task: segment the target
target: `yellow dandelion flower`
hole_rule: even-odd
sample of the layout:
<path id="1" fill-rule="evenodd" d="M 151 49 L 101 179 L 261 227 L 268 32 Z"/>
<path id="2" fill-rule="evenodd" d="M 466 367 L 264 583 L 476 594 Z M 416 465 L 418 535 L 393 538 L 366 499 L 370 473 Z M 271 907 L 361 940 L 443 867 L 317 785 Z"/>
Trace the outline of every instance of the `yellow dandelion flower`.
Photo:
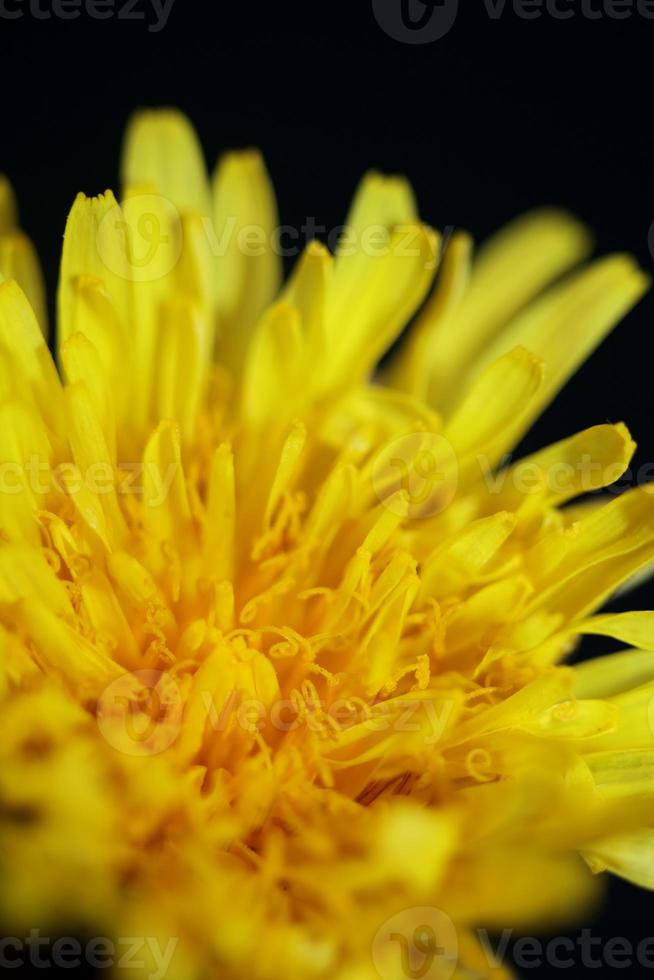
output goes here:
<path id="1" fill-rule="evenodd" d="M 570 919 L 594 899 L 599 870 L 654 888 L 654 613 L 597 614 L 605 600 L 654 561 L 654 495 L 644 486 L 603 500 L 583 495 L 610 486 L 627 468 L 635 447 L 623 423 L 597 425 L 516 463 L 507 454 L 579 365 L 644 292 L 648 279 L 625 254 L 589 262 L 588 232 L 568 214 L 549 209 L 524 216 L 474 254 L 469 236 L 457 232 L 445 243 L 419 219 L 407 181 L 369 173 L 357 191 L 336 255 L 312 241 L 283 284 L 276 202 L 260 155 L 252 150 L 226 155 L 209 182 L 195 134 L 178 112 L 137 114 L 124 144 L 122 198 L 78 196 L 67 223 L 57 304 L 57 369 L 46 346 L 43 292 L 32 246 L 20 230 L 10 185 L 0 181 L 0 699 L 0 920 L 19 937 L 34 929 L 107 937 L 102 953 L 119 975 L 180 979 L 331 978 L 509 976 L 508 968 L 488 961 L 477 928 L 526 927 Z M 582 635 L 611 637 L 626 649 L 572 668 L 562 663 Z M 407 337 L 376 375 L 376 366 L 411 320 Z M 8 960 L 27 954 L 17 942 L 2 951 Z"/>

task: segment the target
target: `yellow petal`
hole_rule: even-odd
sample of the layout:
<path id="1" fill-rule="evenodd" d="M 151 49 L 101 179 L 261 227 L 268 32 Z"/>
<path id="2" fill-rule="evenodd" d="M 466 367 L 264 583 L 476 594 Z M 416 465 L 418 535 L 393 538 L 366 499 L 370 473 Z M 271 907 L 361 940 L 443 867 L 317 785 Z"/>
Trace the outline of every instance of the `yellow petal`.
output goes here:
<path id="1" fill-rule="evenodd" d="M 333 272 L 333 260 L 327 249 L 315 239 L 308 246 L 297 264 L 283 293 L 281 299 L 300 313 L 307 369 L 306 385 L 313 385 L 312 375 L 320 376 L 320 372 L 315 371 L 315 367 L 325 355 L 326 348 L 325 323 L 327 298 Z"/>
<path id="2" fill-rule="evenodd" d="M 493 343 L 486 346 L 471 368 L 473 374 L 517 344 L 523 345 L 544 361 L 546 368 L 543 387 L 525 415 L 519 434 L 523 433 L 605 336 L 639 300 L 649 286 L 649 278 L 629 256 L 615 255 L 597 261 L 549 291 L 507 326 Z"/>
<path id="3" fill-rule="evenodd" d="M 7 279 L 15 279 L 24 292 L 33 309 L 44 335 L 47 336 L 47 315 L 45 291 L 45 286 L 38 257 L 36 252 L 29 238 L 20 231 L 15 231 L 10 234 L 0 235 L 0 277 Z"/>
<path id="4" fill-rule="evenodd" d="M 4 545 L 0 550 L 0 603 L 15 603 L 21 600 L 31 598 L 37 600 L 46 607 L 55 615 L 70 622 L 74 622 L 74 614 L 68 594 L 64 585 L 57 577 L 52 569 L 47 563 L 42 553 L 25 547 Z"/>
<path id="5" fill-rule="evenodd" d="M 536 397 L 543 379 L 543 366 L 541 361 L 523 348 L 518 347 L 501 357 L 487 368 L 475 381 L 463 400 L 460 407 L 446 424 L 443 434 L 451 443 L 460 460 L 467 456 L 482 453 L 489 466 L 498 461 L 504 451 L 513 444 Z"/>
<path id="6" fill-rule="evenodd" d="M 4 499 L 5 532 L 13 539 L 20 527 L 20 534 L 31 539 L 38 536 L 35 518 L 37 510 L 47 507 L 49 493 L 52 488 L 50 465 L 53 453 L 51 444 L 42 421 L 38 414 L 20 402 L 8 401 L 0 406 L 0 459 L 2 463 L 0 494 Z M 15 525 L 8 515 L 15 513 Z M 26 521 L 28 510 L 31 514 L 30 520 Z"/>
<path id="7" fill-rule="evenodd" d="M 180 451 L 179 428 L 171 421 L 162 421 L 149 440 L 144 453 L 143 498 L 143 518 L 146 527 L 156 539 L 167 541 L 181 550 L 189 541 L 190 510 Z"/>
<path id="8" fill-rule="evenodd" d="M 625 613 L 600 615 L 584 621 L 578 625 L 579 632 L 585 634 L 609 636 L 636 647 L 654 649 L 654 611 L 634 611 Z"/>
<path id="9" fill-rule="evenodd" d="M 235 534 L 235 512 L 236 506 L 234 476 L 234 461 L 231 449 L 227 444 L 223 444 L 215 450 L 210 468 L 204 536 L 204 562 L 206 573 L 215 577 L 219 583 L 232 578 L 234 568 Z"/>
<path id="10" fill-rule="evenodd" d="M 600 698 L 622 693 L 641 686 L 654 679 L 654 650 L 627 650 L 588 660 L 574 666 L 575 695 L 581 698 Z"/>
<path id="11" fill-rule="evenodd" d="M 430 392 L 438 409 L 449 408 L 459 400 L 459 384 L 480 355 L 492 349 L 492 356 L 484 357 L 483 364 L 488 363 L 520 343 L 540 356 L 542 351 L 529 345 L 528 338 L 512 334 L 505 341 L 503 327 L 531 300 L 545 287 L 586 256 L 591 245 L 585 228 L 570 215 L 556 210 L 539 210 L 522 216 L 502 230 L 481 248 L 474 262 L 468 289 L 452 317 L 434 323 L 434 337 L 430 348 L 431 362 Z M 497 351 L 491 341 L 497 336 L 502 343 Z"/>
<path id="12" fill-rule="evenodd" d="M 68 218 L 64 238 L 58 295 L 58 340 L 60 346 L 76 330 L 83 330 L 83 321 L 78 308 L 78 285 L 81 278 L 99 281 L 124 330 L 130 322 L 132 307 L 131 271 L 127 247 L 127 227 L 124 216 L 110 190 L 97 198 L 87 198 L 82 194 L 78 195 Z"/>
<path id="13" fill-rule="evenodd" d="M 122 322 L 107 293 L 104 283 L 99 279 L 83 275 L 74 279 L 71 288 L 71 311 L 69 337 L 76 333 L 82 333 L 98 353 L 118 404 L 122 404 L 125 385 L 125 365 L 128 355 L 127 324 Z M 67 340 L 60 340 L 59 345 L 60 353 Z"/>
<path id="14" fill-rule="evenodd" d="M 142 446 L 142 430 L 157 420 L 155 406 L 163 311 L 170 299 L 181 291 L 194 297 L 196 264 L 193 234 L 184 242 L 184 223 L 175 206 L 149 185 L 135 185 L 127 188 L 121 211 L 131 284 L 130 293 L 131 320 L 126 338 L 126 348 L 133 371 L 131 388 L 124 407 L 128 425 L 140 431 Z"/>
<path id="15" fill-rule="evenodd" d="M 600 425 L 589 428 L 569 438 L 556 443 L 517 462 L 501 475 L 501 488 L 492 505 L 517 509 L 525 495 L 536 494 L 546 502 L 562 503 L 576 496 L 602 488 L 618 480 L 628 466 L 636 447 L 624 423 L 613 425 Z"/>
<path id="16" fill-rule="evenodd" d="M 328 305 L 327 334 L 329 357 L 324 369 L 324 382 L 338 387 L 363 380 L 388 348 L 423 300 L 433 280 L 438 262 L 439 237 L 431 228 L 414 222 L 394 227 L 385 243 L 370 251 L 352 256 L 357 262 L 356 287 L 335 268 Z"/>
<path id="17" fill-rule="evenodd" d="M 110 682 L 120 675 L 121 669 L 105 652 L 98 649 L 89 642 L 74 628 L 62 620 L 43 602 L 32 595 L 19 603 L 18 616 L 22 627 L 30 637 L 40 658 L 57 672 L 59 672 L 81 690 L 82 696 L 98 696 Z"/>
<path id="18" fill-rule="evenodd" d="M 274 299 L 279 290 L 282 272 L 280 247 L 278 235 L 279 223 L 274 192 L 261 155 L 254 150 L 227 153 L 219 162 L 213 178 L 213 251 L 216 258 L 216 283 L 219 323 L 219 351 L 221 360 L 236 377 L 242 366 L 251 332 L 261 315 Z"/>
<path id="19" fill-rule="evenodd" d="M 193 437 L 207 379 L 206 324 L 201 311 L 194 301 L 181 296 L 169 303 L 163 318 L 161 335 L 159 341 L 159 367 L 155 392 L 158 417 L 176 422 L 179 426 L 183 441 L 190 442 Z"/>
<path id="20" fill-rule="evenodd" d="M 72 384 L 77 382 L 85 383 L 107 443 L 110 460 L 116 465 L 116 445 L 115 414 L 112 391 L 104 366 L 98 352 L 92 343 L 83 333 L 76 332 L 61 347 L 61 359 L 67 381 Z"/>
<path id="21" fill-rule="evenodd" d="M 13 281 L 0 284 L 0 347 L 7 356 L 23 397 L 31 398 L 42 416 L 53 432 L 61 432 L 63 425 L 63 410 L 61 385 L 55 367 L 32 309 L 17 284 Z"/>
<path id="22" fill-rule="evenodd" d="M 608 870 L 626 880 L 645 888 L 654 889 L 654 829 L 645 828 L 620 835 L 595 843 L 584 851 L 584 856 L 592 870 L 596 873 Z"/>
<path id="23" fill-rule="evenodd" d="M 390 229 L 396 225 L 417 220 L 418 216 L 416 200 L 409 181 L 404 177 L 396 175 L 385 175 L 375 171 L 369 171 L 361 180 L 355 192 L 345 223 L 345 231 L 337 250 L 339 265 L 349 252 L 359 252 L 366 249 L 365 233 L 371 229 L 381 228 Z"/>
<path id="24" fill-rule="evenodd" d="M 514 576 L 490 584 L 480 589 L 454 610 L 447 620 L 446 648 L 448 657 L 465 648 L 476 648 L 484 644 L 490 644 L 495 633 L 520 617 L 531 590 L 529 582 L 524 577 Z"/>
<path id="25" fill-rule="evenodd" d="M 122 181 L 125 188 L 137 185 L 149 185 L 181 211 L 196 211 L 202 216 L 210 215 L 210 205 L 207 172 L 202 149 L 191 123 L 181 112 L 171 109 L 142 110 L 134 114 L 128 123 L 123 151 L 122 166 Z"/>
<path id="26" fill-rule="evenodd" d="M 549 628 L 546 615 L 543 624 L 545 640 L 542 636 L 534 639 L 532 643 L 525 642 L 525 647 L 534 647 L 530 651 L 530 657 L 541 663 L 550 663 L 558 659 L 572 648 L 575 638 L 581 635 L 595 635 L 608 636 L 644 649 L 654 649 L 654 613 L 648 611 L 628 612 L 630 613 L 601 615 L 574 622 L 564 629 L 557 632 L 552 632 L 560 625 L 561 615 L 550 617 Z M 613 669 L 619 669 L 620 661 L 619 654 L 589 662 L 595 665 L 600 677 L 605 671 L 608 678 L 613 677 Z M 510 637 L 514 644 L 517 638 L 515 632 Z M 636 669 L 636 677 L 642 668 L 642 663 L 640 668 Z M 584 663 L 579 669 L 583 671 Z"/>
<path id="27" fill-rule="evenodd" d="M 105 518 L 106 528 L 100 527 L 110 541 L 121 538 L 126 532 L 126 525 L 118 502 L 116 475 L 109 447 L 110 439 L 103 429 L 95 407 L 94 400 L 86 382 L 76 382 L 65 389 L 69 439 L 74 459 L 78 469 L 80 486 L 97 499 Z"/>
<path id="28" fill-rule="evenodd" d="M 565 546 L 562 551 L 557 543 L 561 533 L 555 528 L 536 545 L 540 566 L 546 571 L 539 573 L 537 563 L 529 563 L 533 573 L 540 581 L 540 602 L 549 601 L 548 585 L 554 591 L 561 592 L 566 605 L 572 607 L 575 600 L 581 598 L 576 589 L 579 583 L 583 589 L 584 575 L 588 582 L 599 581 L 605 576 L 607 588 L 615 587 L 621 579 L 616 582 L 612 567 L 623 569 L 619 560 L 623 558 L 631 565 L 630 555 L 636 562 L 651 549 L 654 542 L 654 496 L 647 487 L 637 487 L 622 494 L 603 507 L 590 511 L 587 516 L 564 532 Z M 550 541 L 558 557 L 551 563 L 546 556 L 546 546 Z M 578 575 L 580 583 L 573 581 Z"/>
<path id="29" fill-rule="evenodd" d="M 585 759 L 602 799 L 612 799 L 625 802 L 640 797 L 651 799 L 654 795 L 654 748 L 646 750 L 594 753 L 587 755 Z"/>
<path id="30" fill-rule="evenodd" d="M 387 375 L 389 383 L 399 388 L 435 402 L 439 396 L 437 388 L 430 397 L 430 383 L 435 365 L 438 366 L 440 333 L 453 319 L 465 296 L 470 277 L 471 256 L 473 244 L 470 236 L 462 232 L 455 232 L 447 243 L 442 259 L 438 279 L 432 294 L 419 314 L 406 339 L 395 358 Z"/>
<path id="31" fill-rule="evenodd" d="M 430 595 L 437 598 L 441 595 L 454 594 L 459 590 L 464 590 L 476 581 L 483 568 L 505 542 L 515 527 L 516 523 L 515 515 L 505 511 L 501 511 L 489 517 L 474 521 L 439 547 L 435 551 L 424 563 L 421 572 L 421 591 L 425 596 Z"/>
<path id="32" fill-rule="evenodd" d="M 402 176 L 388 176 L 372 171 L 363 177 L 355 193 L 336 252 L 334 283 L 345 305 L 350 302 L 359 287 L 361 278 L 365 278 L 370 259 L 382 255 L 390 246 L 393 229 L 397 226 L 415 225 L 418 221 L 416 202 L 409 182 Z"/>
<path id="33" fill-rule="evenodd" d="M 295 476 L 306 441 L 307 435 L 306 427 L 301 423 L 296 423 L 285 440 L 267 501 L 264 516 L 264 524 L 270 525 L 274 516 L 275 511 L 285 492 L 287 492 Z"/>
<path id="34" fill-rule="evenodd" d="M 198 214 L 188 214 L 181 217 L 182 247 L 178 265 L 175 271 L 176 281 L 175 288 L 194 301 L 202 312 L 205 325 L 205 339 L 203 347 L 207 358 L 212 358 L 216 334 L 216 318 L 217 302 L 216 298 L 217 282 L 214 257 L 211 252 L 210 241 L 204 221 Z"/>
<path id="35" fill-rule="evenodd" d="M 260 425 L 273 416 L 282 424 L 286 415 L 292 415 L 294 411 L 294 394 L 299 381 L 298 372 L 303 362 L 304 347 L 299 313 L 293 308 L 281 302 L 272 306 L 258 324 L 249 346 L 243 371 L 243 414 L 251 423 Z M 285 399 L 281 404 L 282 391 Z"/>

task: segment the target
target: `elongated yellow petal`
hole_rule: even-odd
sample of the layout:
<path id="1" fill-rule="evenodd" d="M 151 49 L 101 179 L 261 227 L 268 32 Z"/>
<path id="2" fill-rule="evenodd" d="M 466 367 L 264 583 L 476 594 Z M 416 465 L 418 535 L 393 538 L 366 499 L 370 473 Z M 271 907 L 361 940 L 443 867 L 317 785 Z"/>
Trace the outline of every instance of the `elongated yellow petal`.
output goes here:
<path id="1" fill-rule="evenodd" d="M 0 275 L 8 280 L 15 279 L 23 290 L 34 311 L 43 333 L 47 337 L 47 314 L 44 282 L 37 254 L 29 238 L 21 232 L 15 231 L 4 235 L 0 231 Z"/>
<path id="2" fill-rule="evenodd" d="M 53 432 L 61 432 L 63 421 L 63 410 L 61 385 L 53 362 L 34 313 L 25 296 L 15 282 L 0 283 L 0 348 L 8 354 L 13 371 L 18 373 L 16 379 L 20 386 L 22 397 L 31 399 Z"/>
<path id="3" fill-rule="evenodd" d="M 277 209 L 274 193 L 262 158 L 256 150 L 227 153 L 219 162 L 213 178 L 213 227 L 212 250 L 216 258 L 216 282 L 220 335 L 219 348 L 221 359 L 236 375 L 242 366 L 249 338 L 256 322 L 278 293 L 281 282 L 281 258 Z"/>
<path id="4" fill-rule="evenodd" d="M 293 412 L 293 398 L 299 379 L 298 373 L 303 361 L 304 345 L 299 314 L 295 309 L 283 303 L 279 303 L 270 309 L 260 322 L 250 344 L 243 372 L 243 410 L 246 418 L 255 424 L 260 424 L 270 417 L 270 413 L 280 403 L 281 393 L 285 391 L 285 411 Z"/>
<path id="5" fill-rule="evenodd" d="M 327 249 L 315 239 L 308 246 L 297 264 L 281 298 L 299 312 L 301 319 L 308 376 L 314 365 L 326 356 L 326 343 L 325 326 L 327 307 L 327 298 L 333 275 L 333 260 Z M 306 380 L 309 385 L 312 380 L 309 375 Z M 319 391 L 319 382 L 313 384 Z"/>
<path id="6" fill-rule="evenodd" d="M 276 509 L 283 495 L 289 488 L 298 468 L 301 455 L 305 445 L 307 436 L 306 427 L 301 423 L 296 423 L 284 442 L 279 462 L 266 504 L 264 516 L 264 522 L 270 525 Z"/>
<path id="7" fill-rule="evenodd" d="M 110 382 L 98 351 L 84 333 L 76 332 L 61 347 L 61 358 L 67 381 L 72 384 L 87 382 L 89 395 L 92 401 L 101 427 L 105 437 L 111 461 L 114 467 L 117 463 L 116 452 L 116 435 L 114 402 Z"/>
<path id="8" fill-rule="evenodd" d="M 483 453 L 490 466 L 496 462 L 504 451 L 513 444 L 533 403 L 542 384 L 543 368 L 542 362 L 523 348 L 515 348 L 492 364 L 478 377 L 461 406 L 446 424 L 443 434 L 451 443 L 460 459 L 474 452 Z"/>
<path id="9" fill-rule="evenodd" d="M 65 389 L 68 429 L 71 448 L 79 473 L 79 486 L 96 498 L 105 516 L 107 537 L 111 540 L 113 536 L 120 539 L 127 530 L 118 500 L 116 475 L 110 449 L 110 438 L 104 430 L 95 408 L 95 401 L 90 392 L 86 382 L 76 382 Z"/>
<path id="10" fill-rule="evenodd" d="M 541 210 L 525 215 L 509 225 L 482 247 L 473 265 L 469 286 L 452 318 L 434 322 L 434 336 L 430 351 L 432 374 L 429 389 L 439 410 L 448 408 L 459 399 L 458 385 L 479 356 L 493 347 L 493 355 L 485 358 L 485 364 L 519 343 L 531 349 L 526 339 L 513 334 L 505 343 L 502 328 L 531 300 L 546 286 L 587 255 L 591 243 L 586 229 L 567 213 L 554 210 Z M 497 336 L 503 345 L 496 351 L 491 342 Z"/>
<path id="11" fill-rule="evenodd" d="M 537 495 L 544 501 L 562 503 L 576 496 L 598 490 L 615 482 L 623 475 L 637 447 L 625 425 L 619 424 L 594 426 L 519 461 L 502 473 L 501 484 L 494 505 L 516 509 L 525 495 Z"/>
<path id="12" fill-rule="evenodd" d="M 190 519 L 190 511 L 181 457 L 178 428 L 174 423 L 163 421 L 157 428 L 147 444 L 144 455 L 143 499 L 143 517 L 146 525 L 155 538 L 180 546 L 188 544 L 188 531 Z"/>
<path id="13" fill-rule="evenodd" d="M 370 258 L 383 256 L 390 246 L 393 229 L 398 226 L 415 225 L 418 221 L 416 202 L 409 182 L 401 176 L 388 176 L 372 171 L 363 177 L 355 193 L 336 252 L 334 283 L 344 303 L 350 302 L 360 284 L 361 276 L 365 277 Z"/>
<path id="14" fill-rule="evenodd" d="M 19 465 L 12 467 L 11 461 L 5 460 L 3 465 L 2 482 L 2 492 L 0 492 L 0 533 L 4 541 L 14 544 L 28 544 L 35 548 L 40 547 L 40 533 L 34 512 L 34 505 L 28 494 L 20 491 L 24 485 L 22 469 Z"/>
<path id="15" fill-rule="evenodd" d="M 431 296 L 418 316 L 405 343 L 397 354 L 388 374 L 389 382 L 395 386 L 436 403 L 441 396 L 438 387 L 438 380 L 432 382 L 434 365 L 438 365 L 440 333 L 455 319 L 457 309 L 464 300 L 470 279 L 472 240 L 466 233 L 455 232 L 446 244 L 436 285 Z M 430 383 L 433 389 L 430 397 Z"/>
<path id="16" fill-rule="evenodd" d="M 527 639 L 527 633 L 522 634 L 527 647 L 534 647 L 530 651 L 530 656 L 541 663 L 552 662 L 568 651 L 574 638 L 583 635 L 593 635 L 608 636 L 637 647 L 654 649 L 654 613 L 647 611 L 601 615 L 573 622 L 560 631 L 552 632 L 560 625 L 561 615 L 552 615 L 548 620 L 547 616 L 534 618 L 536 630 L 539 618 L 543 631 L 542 636 L 535 632 L 531 644 Z M 589 669 L 589 676 L 593 679 L 595 666 L 600 672 L 605 669 L 609 678 L 613 676 L 612 671 L 615 663 L 615 669 L 619 671 L 621 662 L 620 656 L 616 654 L 609 658 L 604 658 L 598 663 L 591 661 L 594 666 Z M 643 659 L 636 657 L 633 663 L 627 656 L 626 662 L 629 671 L 633 667 L 637 673 L 644 667 Z M 514 642 L 519 635 L 514 632 L 512 636 Z M 599 570 L 604 571 L 602 562 Z M 582 676 L 586 676 L 581 667 Z"/>
<path id="17" fill-rule="evenodd" d="M 552 608 L 557 610 L 567 619 L 577 618 L 598 607 L 617 587 L 650 561 L 654 555 L 654 497 L 646 488 L 635 488 L 619 497 L 603 508 L 592 512 L 577 526 L 570 529 L 562 550 L 556 540 L 557 531 L 544 538 L 538 548 L 539 560 L 547 568 L 534 601 L 534 608 Z M 544 546 L 551 546 L 557 553 L 550 564 Z M 529 565 L 537 577 L 537 564 Z"/>
<path id="18" fill-rule="evenodd" d="M 375 171 L 369 171 L 361 180 L 355 192 L 345 223 L 345 229 L 338 248 L 339 264 L 350 252 L 355 253 L 366 251 L 366 233 L 380 228 L 389 229 L 399 224 L 416 221 L 418 217 L 417 204 L 411 185 L 405 177 L 394 175 L 385 175 Z"/>
<path id="19" fill-rule="evenodd" d="M 53 453 L 52 445 L 42 420 L 38 414 L 20 402 L 7 401 L 0 405 L 0 459 L 2 463 L 2 485 L 0 491 L 3 495 L 21 498 L 15 501 L 16 506 L 29 502 L 35 510 L 45 506 L 51 489 L 50 469 Z"/>
<path id="20" fill-rule="evenodd" d="M 543 387 L 525 418 L 521 432 L 526 429 L 605 336 L 642 296 L 649 285 L 649 278 L 629 256 L 616 255 L 599 260 L 548 292 L 508 325 L 498 336 L 495 342 L 486 346 L 471 368 L 474 373 L 517 344 L 521 344 L 543 359 L 546 369 Z"/>
<path id="21" fill-rule="evenodd" d="M 200 215 L 208 216 L 210 212 L 208 181 L 203 153 L 192 125 L 182 113 L 173 109 L 154 109 L 137 112 L 130 120 L 126 132 L 121 169 L 123 187 L 128 188 L 141 185 L 150 185 L 180 211 L 197 211 Z"/>
<path id="22" fill-rule="evenodd" d="M 600 841 L 584 851 L 584 855 L 592 870 L 597 873 L 605 870 L 609 870 L 621 877 L 645 888 L 654 888 L 654 830 L 648 828 Z"/>
<path id="23" fill-rule="evenodd" d="M 79 282 L 81 278 L 99 281 L 124 330 L 130 322 L 132 306 L 131 272 L 127 244 L 127 226 L 122 212 L 110 190 L 97 198 L 87 198 L 82 194 L 78 195 L 68 218 L 64 239 L 58 295 L 58 321 L 60 346 L 75 330 L 83 330 L 83 320 L 77 307 Z"/>
<path id="24" fill-rule="evenodd" d="M 27 548 L 16 546 L 5 546 L 0 551 L 0 601 L 13 603 L 26 599 L 36 599 L 58 617 L 71 623 L 74 619 L 73 612 L 69 597 L 63 583 L 57 578 L 43 556 Z"/>
<path id="25" fill-rule="evenodd" d="M 654 612 L 648 611 L 636 611 L 618 614 L 608 614 L 596 616 L 582 622 L 579 626 L 579 631 L 588 634 L 609 636 L 636 647 L 654 649 Z"/>
<path id="26" fill-rule="evenodd" d="M 593 753 L 587 756 L 586 761 L 602 799 L 616 799 L 627 803 L 637 797 L 654 798 L 654 748 L 647 750 Z"/>
<path id="27" fill-rule="evenodd" d="M 222 444 L 214 452 L 210 471 L 204 534 L 204 563 L 207 574 L 215 576 L 218 582 L 230 579 L 234 571 L 235 535 L 235 511 L 236 507 L 234 477 L 234 462 L 231 448 L 226 444 Z"/>
<path id="28" fill-rule="evenodd" d="M 87 641 L 74 629 L 60 618 L 43 602 L 31 596 L 19 603 L 18 612 L 21 625 L 27 631 L 37 650 L 39 657 L 57 673 L 67 677 L 79 689 L 83 697 L 97 697 L 106 687 L 108 683 L 120 675 L 121 667 Z"/>
<path id="29" fill-rule="evenodd" d="M 393 228 L 384 244 L 371 251 L 360 253 L 353 257 L 359 266 L 356 279 L 357 289 L 351 289 L 335 267 L 328 307 L 327 335 L 330 354 L 327 366 L 329 382 L 333 385 L 362 381 L 390 345 L 424 298 L 433 280 L 438 262 L 439 237 L 435 231 L 418 223 L 407 223 Z M 343 330 L 343 322 L 351 324 L 349 330 Z"/>
<path id="30" fill-rule="evenodd" d="M 654 651 L 646 650 L 626 650 L 603 657 L 595 658 L 574 666 L 575 694 L 579 697 L 606 697 L 638 687 L 654 679 Z"/>
<path id="31" fill-rule="evenodd" d="M 203 346 L 206 358 L 213 358 L 217 321 L 217 279 L 215 271 L 215 261 L 211 251 L 211 240 L 207 230 L 207 222 L 196 213 L 182 215 L 181 223 L 181 234 L 182 240 L 179 261 L 175 270 L 176 288 L 194 301 L 202 313 L 206 335 Z"/>
<path id="32" fill-rule="evenodd" d="M 172 420 L 178 424 L 183 440 L 191 442 L 194 433 L 207 379 L 206 355 L 207 349 L 206 339 L 207 329 L 202 313 L 193 300 L 180 297 L 177 301 L 170 303 L 162 319 L 162 329 L 160 338 L 159 369 L 157 373 L 157 385 L 155 393 L 157 414 L 159 418 Z"/>
<path id="33" fill-rule="evenodd" d="M 492 516 L 473 522 L 450 540 L 443 543 L 425 562 L 421 578 L 421 587 L 425 595 L 444 595 L 465 588 L 467 584 L 475 580 L 487 563 L 504 543 L 516 526 L 516 517 L 507 511 L 501 511 Z"/>

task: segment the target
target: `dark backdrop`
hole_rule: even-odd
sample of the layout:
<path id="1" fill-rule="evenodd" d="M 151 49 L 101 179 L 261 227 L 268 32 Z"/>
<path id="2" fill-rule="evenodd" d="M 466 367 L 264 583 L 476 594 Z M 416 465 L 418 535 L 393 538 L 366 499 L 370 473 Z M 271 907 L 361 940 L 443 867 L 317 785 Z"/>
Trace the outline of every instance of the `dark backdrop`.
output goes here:
<path id="1" fill-rule="evenodd" d="M 573 210 L 596 230 L 598 251 L 628 249 L 651 269 L 648 234 L 654 215 L 651 101 L 654 23 L 635 12 L 628 19 L 590 18 L 574 0 L 558 0 L 577 12 L 572 19 L 518 17 L 508 2 L 500 19 L 490 18 L 481 0 L 468 0 L 448 34 L 432 43 L 407 44 L 386 33 L 374 17 L 371 0 L 333 3 L 176 0 L 166 27 L 155 34 L 144 20 L 38 20 L 24 2 L 21 19 L 0 19 L 0 165 L 18 189 L 24 226 L 38 245 L 53 296 L 65 216 L 77 190 L 96 193 L 116 183 L 120 137 L 127 116 L 135 105 L 177 104 L 195 120 L 211 164 L 222 149 L 250 144 L 262 147 L 277 188 L 283 222 L 299 226 L 309 216 L 331 228 L 341 223 L 356 180 L 369 166 L 408 173 L 416 187 L 423 217 L 438 226 L 459 225 L 481 238 L 529 206 L 555 202 Z M 639 443 L 639 462 L 654 460 L 654 429 L 651 424 L 652 376 L 649 337 L 654 301 L 651 295 L 630 315 L 583 368 L 527 438 L 528 449 L 600 421 L 626 419 Z M 654 898 L 616 881 L 606 911 L 592 923 L 596 935 L 628 937 L 633 942 L 654 934 Z M 644 586 L 616 608 L 648 607 L 654 598 L 654 589 Z M 561 969 L 523 970 L 523 976 L 561 976 Z M 22 0 L 0 0 L 0 9 L 14 10 Z M 587 971 L 580 963 L 562 974 L 575 977 Z M 641 966 L 621 971 L 632 976 L 650 975 Z M 135 12 L 150 10 L 150 0 L 140 0 Z"/>

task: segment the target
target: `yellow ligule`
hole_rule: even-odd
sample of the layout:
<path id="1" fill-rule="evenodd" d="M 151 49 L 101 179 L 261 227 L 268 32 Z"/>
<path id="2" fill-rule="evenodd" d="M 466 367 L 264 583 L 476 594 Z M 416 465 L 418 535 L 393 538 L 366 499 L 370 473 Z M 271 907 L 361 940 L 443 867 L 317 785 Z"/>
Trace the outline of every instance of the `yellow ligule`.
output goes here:
<path id="1" fill-rule="evenodd" d="M 213 179 L 213 227 L 212 250 L 216 260 L 216 283 L 219 325 L 219 351 L 221 360 L 237 376 L 242 365 L 251 333 L 258 319 L 280 290 L 282 272 L 277 209 L 274 192 L 261 155 L 255 149 L 225 154 L 218 163 Z"/>
<path id="2" fill-rule="evenodd" d="M 173 109 L 145 110 L 135 113 L 130 120 L 126 132 L 121 169 L 124 188 L 139 185 L 150 185 L 180 211 L 196 211 L 202 215 L 210 215 L 209 189 L 203 153 L 193 127 L 182 113 Z"/>
<path id="3" fill-rule="evenodd" d="M 37 254 L 29 238 L 19 230 L 4 235 L 0 230 L 0 282 L 3 276 L 6 280 L 16 280 L 24 292 L 37 318 L 44 336 L 48 336 L 47 313 L 44 281 Z"/>
<path id="4" fill-rule="evenodd" d="M 132 308 L 131 270 L 127 243 L 125 218 L 110 190 L 103 195 L 91 199 L 79 193 L 69 215 L 65 231 L 57 301 L 58 311 L 58 340 L 60 346 L 76 330 L 82 329 L 77 308 L 77 284 L 81 277 L 99 281 L 124 329 L 129 325 Z"/>
<path id="5" fill-rule="evenodd" d="M 234 462 L 231 447 L 227 444 L 221 444 L 213 454 L 209 476 L 204 534 L 204 562 L 206 573 L 215 577 L 219 583 L 232 577 L 234 570 L 235 536 L 235 505 Z"/>
<path id="6" fill-rule="evenodd" d="M 430 392 L 438 409 L 448 409 L 459 400 L 461 379 L 466 376 L 478 357 L 493 347 L 492 341 L 496 336 L 503 340 L 505 327 L 517 313 L 545 287 L 587 255 L 590 245 L 589 235 L 584 227 L 568 214 L 555 210 L 539 210 L 520 217 L 488 241 L 479 251 L 474 261 L 469 285 L 453 316 L 434 325 L 435 334 L 431 349 L 431 367 Z M 522 344 L 540 355 L 540 350 L 531 346 L 526 338 L 512 337 L 494 356 L 486 359 L 484 364 L 517 344 Z"/>
<path id="7" fill-rule="evenodd" d="M 471 257 L 473 244 L 471 237 L 463 232 L 455 232 L 445 244 L 437 281 L 431 296 L 418 316 L 404 344 L 396 356 L 388 375 L 389 382 L 400 389 L 437 403 L 440 397 L 437 380 L 432 384 L 432 375 L 439 358 L 438 345 L 441 331 L 450 330 L 458 308 L 465 297 L 470 278 Z"/>

